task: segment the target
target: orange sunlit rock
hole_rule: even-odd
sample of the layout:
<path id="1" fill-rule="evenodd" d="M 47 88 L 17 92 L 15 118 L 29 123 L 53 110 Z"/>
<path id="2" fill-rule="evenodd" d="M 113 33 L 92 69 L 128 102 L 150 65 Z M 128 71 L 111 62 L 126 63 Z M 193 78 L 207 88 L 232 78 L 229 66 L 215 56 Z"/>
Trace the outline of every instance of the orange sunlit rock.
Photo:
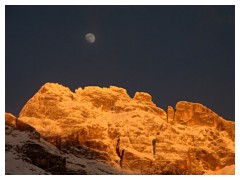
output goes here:
<path id="1" fill-rule="evenodd" d="M 113 86 L 106 88 L 102 88 L 95 86 L 76 89 L 74 93 L 68 88 L 58 84 L 52 83 L 46 83 L 25 105 L 21 111 L 19 117 L 20 120 L 33 126 L 42 136 L 46 140 L 54 144 L 60 148 L 66 148 L 71 146 L 84 145 L 99 152 L 102 159 L 124 169 L 143 174 L 202 174 L 229 166 L 235 164 L 235 145 L 234 138 L 235 134 L 234 123 L 223 119 L 206 107 L 200 104 L 182 101 L 177 103 L 175 114 L 173 108 L 169 106 L 167 113 L 153 102 L 150 94 L 142 92 L 136 92 L 134 98 L 130 97 L 125 89 Z"/>
<path id="2" fill-rule="evenodd" d="M 5 124 L 10 126 L 14 128 L 16 128 L 16 122 L 17 118 L 13 115 L 10 113 L 5 113 Z"/>
<path id="3" fill-rule="evenodd" d="M 168 117 L 167 115 L 168 119 L 168 123 L 173 124 L 174 124 L 174 119 L 175 113 L 173 107 L 169 106 L 168 107 L 168 111 L 167 109 L 168 113 Z"/>
<path id="4" fill-rule="evenodd" d="M 223 130 L 227 132 L 232 139 L 234 140 L 235 134 L 235 123 L 233 122 L 224 120 L 224 119 L 206 107 L 198 103 L 194 103 L 183 101 L 181 101 L 176 104 L 176 110 L 174 120 L 174 122 L 190 126 L 194 126 L 196 125 L 214 127 L 219 130 Z"/>

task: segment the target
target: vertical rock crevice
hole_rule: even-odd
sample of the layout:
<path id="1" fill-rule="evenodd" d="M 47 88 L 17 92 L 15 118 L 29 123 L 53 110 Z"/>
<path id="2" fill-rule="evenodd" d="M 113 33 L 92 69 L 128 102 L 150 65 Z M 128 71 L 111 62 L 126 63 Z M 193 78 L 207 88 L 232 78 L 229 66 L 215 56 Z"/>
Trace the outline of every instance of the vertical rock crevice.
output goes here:
<path id="1" fill-rule="evenodd" d="M 156 139 L 155 137 L 152 141 L 153 155 L 154 159 L 155 158 L 156 150 Z"/>
<path id="2" fill-rule="evenodd" d="M 120 159 L 120 166 L 122 169 L 122 163 L 125 149 L 124 151 L 124 149 L 120 150 L 120 137 L 118 137 L 117 142 L 116 148 L 116 152 L 118 156 Z"/>

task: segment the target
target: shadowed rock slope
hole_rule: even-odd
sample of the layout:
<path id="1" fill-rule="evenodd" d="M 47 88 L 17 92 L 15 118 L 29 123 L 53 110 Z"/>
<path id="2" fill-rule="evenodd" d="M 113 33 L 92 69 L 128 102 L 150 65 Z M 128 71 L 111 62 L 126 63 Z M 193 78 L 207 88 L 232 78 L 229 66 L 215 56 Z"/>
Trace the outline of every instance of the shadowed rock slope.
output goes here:
<path id="1" fill-rule="evenodd" d="M 135 174 L 203 174 L 210 171 L 222 172 L 218 170 L 227 166 L 234 167 L 235 161 L 235 144 L 234 140 L 235 134 L 235 123 L 230 121 L 225 120 L 209 109 L 201 104 L 182 101 L 176 104 L 176 111 L 169 105 L 167 113 L 152 102 L 152 97 L 148 93 L 140 92 L 136 92 L 134 98 L 130 98 L 125 89 L 113 86 L 106 88 L 102 88 L 95 86 L 76 89 L 74 93 L 68 88 L 55 83 L 46 83 L 26 104 L 21 111 L 18 120 L 28 124 L 35 128 L 42 138 L 54 145 L 61 151 L 66 151 L 78 147 L 86 147 L 87 149 L 78 149 L 75 153 L 82 154 L 91 159 L 97 159 L 115 168 L 119 168 Z M 87 156 L 88 150 L 91 155 Z"/>
<path id="2" fill-rule="evenodd" d="M 55 174 L 59 175 L 62 174 L 69 175 L 73 174 L 77 175 L 94 174 L 129 174 L 129 172 L 123 170 L 103 162 L 99 157 L 99 153 L 83 145 L 76 146 L 61 150 L 52 144 L 48 142 L 41 138 L 39 133 L 33 127 L 26 123 L 22 122 L 11 114 L 6 112 L 5 117 L 5 175 L 42 175 Z"/>

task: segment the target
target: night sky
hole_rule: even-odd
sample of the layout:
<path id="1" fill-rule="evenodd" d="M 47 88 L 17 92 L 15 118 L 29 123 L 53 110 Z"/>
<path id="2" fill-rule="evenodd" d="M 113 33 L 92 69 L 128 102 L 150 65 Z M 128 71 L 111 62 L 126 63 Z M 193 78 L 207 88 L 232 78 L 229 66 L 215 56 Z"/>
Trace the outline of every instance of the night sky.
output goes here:
<path id="1" fill-rule="evenodd" d="M 77 88 L 93 85 L 108 87 L 112 85 L 124 87 L 132 98 L 136 91 L 148 92 L 152 95 L 154 103 L 166 111 L 168 105 L 175 106 L 176 102 L 183 100 L 200 103 L 208 107 L 225 119 L 235 120 L 235 6 L 229 6 L 6 6 L 6 39 L 5 43 L 6 51 L 5 67 L 6 95 L 6 104 L 5 111 L 18 115 L 24 105 L 39 89 L 45 82 L 56 82 L 68 87 L 73 91 Z M 92 44 L 85 42 L 84 35 L 89 32 L 95 34 L 96 42 Z"/>

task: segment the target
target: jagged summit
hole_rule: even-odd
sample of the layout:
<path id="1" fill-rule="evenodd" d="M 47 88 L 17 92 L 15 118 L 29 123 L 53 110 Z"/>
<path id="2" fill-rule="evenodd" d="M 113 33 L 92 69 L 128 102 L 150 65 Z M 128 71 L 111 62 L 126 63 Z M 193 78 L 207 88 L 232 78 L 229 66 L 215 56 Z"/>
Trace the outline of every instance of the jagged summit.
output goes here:
<path id="1" fill-rule="evenodd" d="M 38 93 L 43 94 L 48 94 L 52 93 L 56 95 L 64 96 L 68 96 L 74 98 L 80 98 L 84 96 L 88 97 L 92 99 L 106 99 L 104 100 L 110 99 L 114 101 L 120 100 L 121 101 L 129 102 L 133 100 L 137 101 L 138 103 L 151 105 L 156 106 L 152 101 L 152 97 L 150 94 L 143 92 L 136 92 L 134 96 L 134 98 L 132 98 L 127 94 L 127 90 L 123 88 L 115 86 L 110 86 L 109 88 L 105 87 L 102 88 L 98 86 L 88 86 L 83 88 L 79 87 L 80 88 L 75 89 L 75 92 L 72 92 L 69 88 L 57 83 L 50 83 L 48 82 L 43 85 L 38 92 Z"/>
<path id="2" fill-rule="evenodd" d="M 139 174 L 202 174 L 208 171 L 214 171 L 234 164 L 235 159 L 234 140 L 235 135 L 234 122 L 227 121 L 203 105 L 196 103 L 181 101 L 177 103 L 175 109 L 169 106 L 167 112 L 160 108 L 153 102 L 150 94 L 143 92 L 136 92 L 133 98 L 128 95 L 126 89 L 113 86 L 101 88 L 97 86 L 90 86 L 83 88 L 77 88 L 74 93 L 68 88 L 56 83 L 45 83 L 40 89 L 25 105 L 22 109 L 17 119 L 34 127 L 39 132 L 41 137 L 63 150 L 72 147 L 87 147 L 99 153 L 96 158 L 114 167 L 118 167 Z"/>
<path id="3" fill-rule="evenodd" d="M 75 114 L 79 118 L 87 118 L 87 116 L 94 117 L 102 111 L 107 112 L 124 112 L 131 111 L 137 109 L 148 111 L 153 113 L 158 114 L 164 119 L 166 119 L 166 112 L 162 109 L 157 107 L 152 101 L 151 95 L 143 92 L 136 92 L 134 98 L 130 97 L 125 89 L 114 86 L 110 86 L 109 88 L 101 88 L 97 86 L 89 86 L 84 88 L 80 88 L 76 89 L 74 93 L 68 88 L 56 83 L 45 83 L 40 89 L 26 104 L 21 111 L 19 116 L 21 117 L 25 116 L 30 117 L 41 117 L 43 114 L 45 118 L 56 116 L 52 119 L 59 117 L 59 118 L 67 116 L 75 117 Z M 70 111 L 75 111 L 72 113 L 66 113 L 67 108 Z M 82 111 L 87 112 L 83 115 Z"/>

